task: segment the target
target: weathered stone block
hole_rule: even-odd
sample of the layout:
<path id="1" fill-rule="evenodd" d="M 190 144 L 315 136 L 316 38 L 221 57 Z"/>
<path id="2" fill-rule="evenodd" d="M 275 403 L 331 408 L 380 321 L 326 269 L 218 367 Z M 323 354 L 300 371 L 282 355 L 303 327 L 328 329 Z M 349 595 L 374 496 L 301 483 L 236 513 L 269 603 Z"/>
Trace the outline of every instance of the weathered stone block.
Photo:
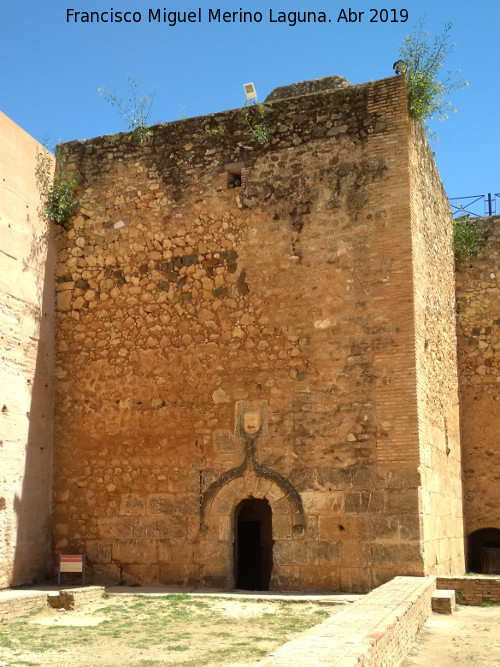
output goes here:
<path id="1" fill-rule="evenodd" d="M 307 555 L 307 544 L 305 541 L 291 540 L 276 540 L 274 544 L 273 556 L 273 560 L 276 566 L 287 566 L 304 564 L 308 562 Z"/>
<path id="2" fill-rule="evenodd" d="M 135 515 L 143 515 L 145 512 L 145 503 L 144 499 L 140 496 L 136 494 L 132 494 L 128 493 L 122 497 L 121 506 L 121 514 L 132 516 Z"/>
<path id="3" fill-rule="evenodd" d="M 436 590 L 433 594 L 431 599 L 432 607 L 432 611 L 436 613 L 447 614 L 451 614 L 455 611 L 456 603 L 456 596 L 454 590 Z"/>
<path id="4" fill-rule="evenodd" d="M 345 511 L 355 513 L 378 513 L 383 511 L 384 507 L 384 495 L 382 491 L 378 492 L 366 491 L 354 491 L 345 493 Z"/>
<path id="5" fill-rule="evenodd" d="M 410 563 L 422 560 L 422 555 L 420 551 L 420 546 L 417 542 L 413 545 L 404 543 L 402 544 L 390 544 L 392 543 L 380 544 L 374 543 L 372 546 L 372 561 L 375 566 L 386 567 L 390 566 L 392 567 L 396 566 L 396 569 L 400 569 L 402 563 Z"/>
<path id="6" fill-rule="evenodd" d="M 98 522 L 98 533 L 99 537 L 105 540 L 128 539 L 133 539 L 134 535 L 134 531 L 136 523 L 135 518 L 123 517 L 125 518 L 99 519 Z"/>
<path id="7" fill-rule="evenodd" d="M 111 563 L 111 544 L 104 543 L 99 541 L 88 541 L 86 545 L 86 556 L 87 562 L 91 565 L 98 563 Z"/>
<path id="8" fill-rule="evenodd" d="M 156 540 L 135 540 L 116 542 L 112 543 L 112 560 L 122 563 L 132 563 L 136 564 L 145 563 L 153 563 L 157 562 L 157 554 L 158 552 Z"/>
<path id="9" fill-rule="evenodd" d="M 340 549 L 343 567 L 351 568 L 368 567 L 372 564 L 372 549 L 370 544 L 360 543 L 359 541 L 353 542 L 344 541 L 341 545 L 341 549 Z"/>
<path id="10" fill-rule="evenodd" d="M 223 565 L 227 566 L 229 562 L 229 552 L 227 542 L 202 540 L 199 543 L 195 552 L 195 562 L 202 564 L 210 564 L 211 568 L 215 564 Z"/>
<path id="11" fill-rule="evenodd" d="M 134 585 L 138 584 L 143 585 L 156 585 L 160 584 L 160 567 L 158 563 L 154 562 L 150 564 L 127 562 L 129 563 L 124 564 L 121 572 L 122 578 L 122 583 L 125 585 Z"/>

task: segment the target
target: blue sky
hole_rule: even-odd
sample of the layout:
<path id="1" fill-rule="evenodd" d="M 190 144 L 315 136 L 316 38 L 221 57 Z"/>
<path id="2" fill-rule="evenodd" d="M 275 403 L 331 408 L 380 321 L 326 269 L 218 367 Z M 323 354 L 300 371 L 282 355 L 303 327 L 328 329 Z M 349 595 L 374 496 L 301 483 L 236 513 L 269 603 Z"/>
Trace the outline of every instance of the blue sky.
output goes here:
<path id="1" fill-rule="evenodd" d="M 0 95 L 0 110 L 40 141 L 48 136 L 51 142 L 82 139 L 127 129 L 119 114 L 97 94 L 98 88 L 116 89 L 127 95 L 126 73 L 134 75 L 140 94 L 149 94 L 156 85 L 156 96 L 150 122 L 164 122 L 241 106 L 244 100 L 242 84 L 253 80 L 261 101 L 276 86 L 332 74 L 344 75 L 353 84 L 392 76 L 392 64 L 398 57 L 398 47 L 407 34 L 413 32 L 420 18 L 425 17 L 427 31 L 439 35 L 445 22 L 453 22 L 452 38 L 456 45 L 446 62 L 446 69 L 457 70 L 470 86 L 451 95 L 458 112 L 444 122 L 430 125 L 440 138 L 432 146 L 448 197 L 500 192 L 498 161 L 500 96 L 497 78 L 500 4 L 497 0 L 470 2 L 463 0 L 375 2 L 354 2 L 350 5 L 326 0 L 235 2 L 197 0 L 156 5 L 153 0 L 48 0 L 26 0 L 22 4 L 4 0 L 0 13 L 0 55 L 2 66 L 2 91 Z M 67 11 L 101 11 L 139 11 L 143 19 L 138 23 L 94 23 L 66 22 Z M 324 11 L 331 22 L 290 25 L 269 22 L 271 8 L 275 19 L 279 11 Z M 175 25 L 148 22 L 148 11 L 158 9 L 177 12 L 202 10 L 202 22 Z M 261 23 L 208 23 L 208 9 L 226 11 L 262 12 Z M 374 9 L 394 9 L 399 22 L 369 22 Z M 336 22 L 342 9 L 364 13 L 359 22 Z M 405 9 L 409 20 L 402 22 Z"/>

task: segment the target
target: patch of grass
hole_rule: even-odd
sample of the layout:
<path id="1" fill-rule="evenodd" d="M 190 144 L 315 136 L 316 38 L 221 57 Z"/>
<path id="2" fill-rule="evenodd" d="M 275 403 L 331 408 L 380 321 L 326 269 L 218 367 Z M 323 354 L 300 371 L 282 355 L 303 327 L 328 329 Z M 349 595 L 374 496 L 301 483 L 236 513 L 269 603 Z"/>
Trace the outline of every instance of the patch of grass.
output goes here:
<path id="1" fill-rule="evenodd" d="M 271 604 L 247 599 L 240 600 L 242 614 L 234 613 L 232 602 L 230 611 L 226 610 L 227 598 L 194 599 L 186 594 L 172 594 L 165 596 L 136 596 L 129 594 L 106 597 L 107 603 L 92 613 L 103 617 L 103 622 L 91 627 L 43 627 L 28 621 L 9 623 L 2 631 L 0 638 L 3 659 L 9 664 L 20 664 L 18 656 L 31 660 L 38 664 L 52 664 L 64 656 L 64 661 L 77 663 L 82 656 L 89 656 L 96 662 L 108 663 L 110 654 L 122 657 L 124 665 L 140 665 L 173 664 L 185 667 L 219 667 L 236 659 L 254 661 L 330 613 L 316 604 L 298 604 L 291 601 L 276 602 Z M 156 658 L 160 655 L 165 656 L 161 661 Z"/>
<path id="2" fill-rule="evenodd" d="M 210 653 L 210 657 L 212 658 L 216 657 L 219 658 L 229 656 L 233 656 L 234 654 L 234 650 L 232 646 L 228 647 L 215 650 Z"/>
<path id="3" fill-rule="evenodd" d="M 255 654 L 257 657 L 261 657 L 265 656 L 268 652 L 268 650 L 266 649 L 257 649 L 256 651 L 255 649 Z"/>
<path id="4" fill-rule="evenodd" d="M 175 635 L 169 635 L 166 639 L 167 642 L 176 642 L 180 641 L 187 640 L 191 637 L 191 633 L 179 633 Z"/>
<path id="5" fill-rule="evenodd" d="M 186 601 L 186 604 L 200 609 L 205 609 L 209 608 L 210 605 L 206 602 L 198 600 L 194 600 L 193 599 Z"/>
<path id="6" fill-rule="evenodd" d="M 480 602 L 479 606 L 482 607 L 493 607 L 500 606 L 500 603 L 495 601 L 488 600 L 484 600 L 484 599 Z"/>
<path id="7" fill-rule="evenodd" d="M 139 610 L 144 608 L 146 607 L 146 603 L 145 601 L 141 601 L 136 603 L 131 606 L 131 609 L 135 610 Z"/>
<path id="8" fill-rule="evenodd" d="M 12 646 L 12 642 L 8 636 L 4 633 L 0 631 L 0 647 L 10 647 Z"/>
<path id="9" fill-rule="evenodd" d="M 119 630 L 115 629 L 116 630 L 112 630 L 109 632 L 104 632 L 103 635 L 109 637 L 114 638 L 116 639 L 121 638 L 122 634 Z"/>
<path id="10" fill-rule="evenodd" d="M 45 609 L 45 607 L 43 606 L 41 606 L 37 608 L 28 612 L 21 617 L 24 618 L 29 618 L 38 615 L 41 611 Z"/>

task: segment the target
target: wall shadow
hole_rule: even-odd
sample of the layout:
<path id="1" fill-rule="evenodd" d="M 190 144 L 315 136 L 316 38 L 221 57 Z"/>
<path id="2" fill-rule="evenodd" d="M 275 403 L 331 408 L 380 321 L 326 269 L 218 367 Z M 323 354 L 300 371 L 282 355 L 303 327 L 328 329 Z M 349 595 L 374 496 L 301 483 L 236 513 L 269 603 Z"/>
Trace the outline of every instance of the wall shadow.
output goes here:
<path id="1" fill-rule="evenodd" d="M 17 530 L 11 586 L 37 583 L 49 577 L 51 570 L 51 523 L 53 432 L 55 341 L 55 289 L 54 285 L 55 249 L 53 231 L 48 227 L 38 234 L 28 215 L 27 223 L 32 229 L 30 253 L 23 261 L 23 272 L 28 272 L 36 278 L 36 298 L 34 304 L 26 304 L 26 316 L 38 324 L 38 335 L 22 341 L 23 353 L 28 361 L 35 351 L 34 373 L 26 379 L 27 384 L 31 384 L 31 399 L 27 416 L 29 424 L 25 448 L 24 470 L 21 495 L 16 494 L 14 501 L 14 510 L 17 516 Z"/>

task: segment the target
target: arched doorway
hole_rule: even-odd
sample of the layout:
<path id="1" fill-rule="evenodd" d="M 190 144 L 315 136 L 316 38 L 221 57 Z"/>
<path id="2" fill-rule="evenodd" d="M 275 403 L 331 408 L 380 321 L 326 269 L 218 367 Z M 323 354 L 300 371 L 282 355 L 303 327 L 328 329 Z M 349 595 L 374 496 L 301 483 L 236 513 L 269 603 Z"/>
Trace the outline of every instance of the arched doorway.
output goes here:
<path id="1" fill-rule="evenodd" d="M 234 579 L 236 588 L 247 590 L 269 590 L 270 579 L 273 565 L 272 512 L 269 502 L 265 499 L 248 498 L 240 502 L 235 509 L 234 514 Z"/>
<path id="2" fill-rule="evenodd" d="M 467 562 L 466 567 L 467 571 L 472 572 L 486 574 L 500 574 L 500 530 L 493 528 L 478 529 L 467 537 Z"/>

